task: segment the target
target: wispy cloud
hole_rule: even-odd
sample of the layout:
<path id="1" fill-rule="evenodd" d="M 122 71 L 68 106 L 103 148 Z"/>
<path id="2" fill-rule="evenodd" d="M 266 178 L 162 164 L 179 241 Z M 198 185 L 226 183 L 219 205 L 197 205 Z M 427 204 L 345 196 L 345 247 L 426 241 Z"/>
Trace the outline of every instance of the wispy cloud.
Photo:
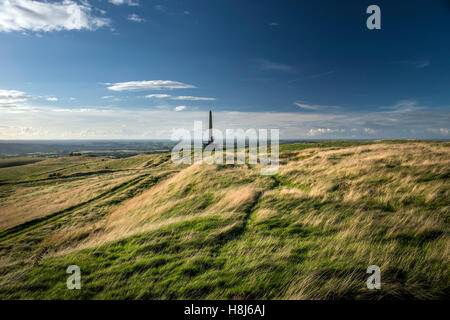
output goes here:
<path id="1" fill-rule="evenodd" d="M 300 81 L 315 79 L 325 77 L 335 73 L 337 71 L 333 70 L 330 70 L 330 71 L 313 74 L 305 76 L 301 78 L 290 80 L 289 79 L 288 83 L 292 83 Z"/>
<path id="2" fill-rule="evenodd" d="M 154 90 L 166 90 L 177 89 L 192 88 L 196 87 L 192 85 L 180 82 L 168 80 L 151 80 L 149 81 L 135 81 L 116 83 L 110 84 L 112 83 L 107 83 L 109 90 L 116 91 L 133 91 Z"/>
<path id="3" fill-rule="evenodd" d="M 318 104 L 307 104 L 299 101 L 295 101 L 294 104 L 301 108 L 305 110 L 314 111 L 322 111 L 327 110 L 327 111 L 340 109 L 340 107 L 338 106 L 316 105 Z"/>
<path id="4" fill-rule="evenodd" d="M 145 98 L 167 99 L 182 101 L 212 101 L 216 100 L 216 98 L 206 97 L 186 96 L 174 96 L 167 94 L 149 94 L 151 95 L 146 95 Z"/>
<path id="5" fill-rule="evenodd" d="M 0 32 L 22 31 L 43 32 L 47 32 L 65 30 L 93 30 L 110 25 L 110 19 L 98 17 L 92 14 L 92 8 L 87 1 L 77 2 L 69 0 L 65 0 L 60 2 L 44 2 L 29 0 L 4 0 L 0 2 Z"/>
<path id="6" fill-rule="evenodd" d="M 182 111 L 188 108 L 186 107 L 188 106 L 178 106 L 173 109 L 177 112 Z"/>
<path id="7" fill-rule="evenodd" d="M 336 70 L 333 70 L 329 71 L 321 73 L 314 74 L 306 77 L 308 79 L 313 79 L 322 77 L 330 75 L 336 72 L 334 71 Z"/>
<path id="8" fill-rule="evenodd" d="M 326 133 L 326 134 L 333 133 L 341 133 L 347 131 L 344 129 L 340 129 L 322 128 L 313 128 L 315 129 L 310 129 L 308 133 L 310 136 L 314 136 L 319 135 Z"/>
<path id="9" fill-rule="evenodd" d="M 274 27 L 279 26 L 279 23 L 277 22 L 270 22 L 268 25 L 272 27 Z"/>
<path id="10" fill-rule="evenodd" d="M 204 97 L 186 96 L 175 96 L 170 99 L 174 100 L 178 100 L 193 101 L 212 101 L 216 100 L 216 98 Z"/>
<path id="11" fill-rule="evenodd" d="M 25 102 L 25 101 L 29 100 L 29 98 L 24 92 L 16 90 L 4 90 L 0 89 L 0 107 L 11 106 L 17 103 Z"/>
<path id="12" fill-rule="evenodd" d="M 47 106 L 30 106 L 25 102 L 18 108 L 0 108 L 3 128 L 0 128 L 0 139 L 47 139 L 64 138 L 68 139 L 99 138 L 109 139 L 124 138 L 170 138 L 173 128 L 185 128 L 192 131 L 194 120 L 203 120 L 206 128 L 207 112 L 194 110 L 181 104 L 178 108 L 167 106 L 160 106 L 142 109 L 143 108 L 93 107 L 81 106 L 74 108 Z M 450 111 L 443 109 L 424 108 L 412 110 L 391 110 L 367 112 L 343 112 L 339 113 L 295 112 L 290 113 L 222 111 L 215 112 L 215 127 L 221 130 L 243 128 L 280 128 L 280 138 L 308 139 L 383 138 L 449 138 Z M 130 130 L 126 131 L 121 129 L 124 124 Z M 49 122 L 49 117 L 55 121 Z"/>
<path id="13" fill-rule="evenodd" d="M 385 109 L 392 110 L 392 112 L 398 112 L 413 111 L 426 109 L 428 107 L 421 105 L 420 106 L 416 100 L 402 100 L 400 101 L 399 101 L 393 105 L 380 107 L 380 109 Z"/>
<path id="14" fill-rule="evenodd" d="M 435 134 L 439 134 L 445 136 L 449 135 L 449 129 L 445 128 L 428 128 L 428 131 L 433 133 Z"/>
<path id="15" fill-rule="evenodd" d="M 253 61 L 257 64 L 258 68 L 262 71 L 275 71 L 287 73 L 293 73 L 295 72 L 294 68 L 290 65 L 281 63 L 274 62 L 264 59 L 254 59 Z"/>
<path id="16" fill-rule="evenodd" d="M 127 19 L 130 21 L 136 22 L 139 23 L 145 22 L 145 19 L 144 19 L 140 17 L 136 14 L 130 14 Z"/>
<path id="17" fill-rule="evenodd" d="M 117 102 L 122 101 L 123 98 L 127 98 L 125 97 L 120 97 L 112 96 L 106 95 L 108 96 L 102 96 L 101 99 L 108 100 L 111 102 Z"/>
<path id="18" fill-rule="evenodd" d="M 23 103 L 33 100 L 44 100 L 50 102 L 57 102 L 59 98 L 52 96 L 33 96 L 25 94 L 25 92 L 17 90 L 6 90 L 0 89 L 0 108 L 13 108 L 17 109 L 22 108 L 27 105 Z M 71 98 L 72 101 L 75 98 Z"/>
<path id="19" fill-rule="evenodd" d="M 151 98 L 162 99 L 169 98 L 172 96 L 168 94 L 148 94 L 150 95 L 146 95 L 145 98 Z"/>
<path id="20" fill-rule="evenodd" d="M 138 1 L 130 0 L 109 0 L 107 1 L 115 5 L 121 5 L 125 4 L 131 6 L 139 6 L 139 2 Z"/>
<path id="21" fill-rule="evenodd" d="M 397 64 L 409 65 L 420 69 L 428 66 L 432 63 L 428 60 L 405 60 L 401 61 L 395 61 L 392 63 Z"/>
<path id="22" fill-rule="evenodd" d="M 160 4 L 158 4 L 154 6 L 155 9 L 161 12 L 165 12 L 167 11 L 167 7 Z"/>

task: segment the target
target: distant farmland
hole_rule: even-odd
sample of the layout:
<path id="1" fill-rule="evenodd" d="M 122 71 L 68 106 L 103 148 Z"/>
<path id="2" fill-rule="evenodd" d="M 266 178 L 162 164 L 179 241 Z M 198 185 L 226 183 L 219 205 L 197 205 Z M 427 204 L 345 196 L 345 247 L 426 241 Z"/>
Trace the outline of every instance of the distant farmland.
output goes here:
<path id="1" fill-rule="evenodd" d="M 18 140 L 10 140 L 8 141 L 0 141 L 0 158 L 5 158 L 29 156 L 42 157 L 54 157 L 67 156 L 73 153 L 79 153 L 87 155 L 95 155 L 107 157 L 123 157 L 145 153 L 159 153 L 168 151 L 176 144 L 169 140 L 113 140 L 109 141 L 105 140 L 62 140 L 38 141 L 26 140 L 22 141 Z"/>

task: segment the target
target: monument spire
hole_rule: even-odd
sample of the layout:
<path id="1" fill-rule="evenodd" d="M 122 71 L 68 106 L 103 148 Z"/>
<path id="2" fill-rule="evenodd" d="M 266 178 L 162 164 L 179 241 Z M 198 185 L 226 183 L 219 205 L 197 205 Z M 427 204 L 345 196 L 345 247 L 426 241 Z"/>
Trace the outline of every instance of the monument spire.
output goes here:
<path id="1" fill-rule="evenodd" d="M 213 127 L 212 122 L 212 112 L 210 109 L 209 114 L 209 137 L 208 144 L 214 143 L 213 142 L 214 140 L 212 132 Z"/>

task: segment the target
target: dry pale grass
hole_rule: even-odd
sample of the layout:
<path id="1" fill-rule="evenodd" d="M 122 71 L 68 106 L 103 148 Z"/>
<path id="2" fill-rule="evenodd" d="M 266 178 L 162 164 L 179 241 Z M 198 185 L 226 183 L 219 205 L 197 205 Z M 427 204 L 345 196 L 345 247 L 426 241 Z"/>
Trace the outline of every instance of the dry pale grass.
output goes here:
<path id="1" fill-rule="evenodd" d="M 393 199 L 400 200 L 416 195 L 422 196 L 428 201 L 432 201 L 442 192 L 449 196 L 448 181 L 433 181 L 433 184 L 418 184 L 415 176 L 411 175 L 411 171 L 415 171 L 417 175 L 424 173 L 437 175 L 442 174 L 448 174 L 450 167 L 450 148 L 417 143 L 395 145 L 387 144 L 379 144 L 334 150 L 321 151 L 318 149 L 315 156 L 296 161 L 291 161 L 280 168 L 280 174 L 291 177 L 293 181 L 312 187 L 308 195 L 315 197 L 319 197 L 325 200 L 331 196 L 331 192 L 337 188 L 344 188 L 343 200 L 347 202 L 361 203 L 368 198 L 376 199 L 385 204 Z M 310 151 L 298 152 L 298 159 L 310 153 Z M 401 170 L 388 170 L 395 168 L 413 169 L 406 173 Z M 379 186 L 373 186 L 377 179 L 381 182 Z M 345 180 L 340 186 L 339 180 Z"/>
<path id="2" fill-rule="evenodd" d="M 45 240 L 49 246 L 64 243 L 70 244 L 61 251 L 55 254 L 67 253 L 72 251 L 101 245 L 105 243 L 128 237 L 137 233 L 152 231 L 175 223 L 184 222 L 197 218 L 219 216 L 222 220 L 232 215 L 241 214 L 246 206 L 254 202 L 261 189 L 253 184 L 222 188 L 221 175 L 225 176 L 231 173 L 227 171 L 221 172 L 217 167 L 198 163 L 185 168 L 168 179 L 163 181 L 140 195 L 125 202 L 105 219 L 90 226 L 76 227 L 72 229 L 64 229 Z M 201 207 L 197 210 L 193 210 L 188 206 L 198 201 L 202 192 L 209 192 L 213 200 L 210 205 L 205 208 Z M 231 174 L 242 179 L 256 174 L 246 167 L 235 167 Z M 174 216 L 164 216 L 178 207 L 186 208 Z M 200 186 L 202 191 L 185 194 L 191 186 Z M 234 224 L 224 227 L 223 233 L 229 228 L 234 228 Z M 89 235 L 81 241 L 76 240 L 82 237 L 78 235 Z"/>
<path id="3" fill-rule="evenodd" d="M 36 218 L 42 217 L 65 209 L 84 202 L 97 196 L 106 190 L 138 176 L 134 174 L 125 175 L 122 173 L 115 173 L 102 176 L 96 176 L 89 178 L 61 183 L 52 184 L 41 186 L 25 187 L 12 194 L 1 203 L 0 208 L 0 230 L 6 229 L 26 222 Z"/>

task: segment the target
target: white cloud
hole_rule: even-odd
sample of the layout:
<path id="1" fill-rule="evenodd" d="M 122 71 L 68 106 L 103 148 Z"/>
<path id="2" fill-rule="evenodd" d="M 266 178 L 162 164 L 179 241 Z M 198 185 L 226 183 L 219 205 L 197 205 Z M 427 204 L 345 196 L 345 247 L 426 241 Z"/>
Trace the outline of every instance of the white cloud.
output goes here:
<path id="1" fill-rule="evenodd" d="M 423 109 L 423 106 L 418 106 L 418 105 L 417 101 L 413 100 L 402 100 L 398 102 L 395 105 L 383 107 L 386 109 L 389 109 L 394 110 L 397 112 L 401 112 L 417 110 Z"/>
<path id="2" fill-rule="evenodd" d="M 191 88 L 195 88 L 195 86 L 175 81 L 165 80 L 151 80 L 149 81 L 134 81 L 118 83 L 110 84 L 106 84 L 109 85 L 108 89 L 114 91 L 133 91 L 154 90 L 167 90 L 174 89 Z"/>
<path id="3" fill-rule="evenodd" d="M 144 19 L 140 17 L 136 14 L 130 14 L 127 19 L 130 21 L 136 22 L 139 23 L 145 22 L 145 19 Z"/>
<path id="4" fill-rule="evenodd" d="M 277 22 L 272 22 L 267 25 L 271 26 L 277 26 L 280 24 Z"/>
<path id="5" fill-rule="evenodd" d="M 45 32 L 67 30 L 94 30 L 101 27 L 109 26 L 110 19 L 97 17 L 92 15 L 92 7 L 85 1 L 79 3 L 70 0 L 66 0 L 59 2 L 45 2 L 29 0 L 4 0 L 0 2 L 0 32 L 22 31 Z"/>
<path id="6" fill-rule="evenodd" d="M 448 135 L 449 134 L 449 130 L 444 128 L 440 128 L 439 131 L 440 133 L 444 135 Z"/>
<path id="7" fill-rule="evenodd" d="M 95 8 L 95 11 L 99 12 L 101 15 L 105 15 L 107 12 L 105 10 L 97 8 Z"/>
<path id="8" fill-rule="evenodd" d="M 58 101 L 58 98 L 54 97 L 50 97 L 46 99 L 47 101 L 54 102 Z"/>
<path id="9" fill-rule="evenodd" d="M 68 98 L 72 101 L 75 101 L 77 99 L 73 97 Z"/>
<path id="10" fill-rule="evenodd" d="M 321 107 L 318 105 L 312 105 L 304 104 L 299 102 L 295 102 L 293 103 L 301 108 L 309 110 L 317 110 Z"/>
<path id="11" fill-rule="evenodd" d="M 122 108 L 111 106 L 98 106 L 56 107 L 50 104 L 40 106 L 26 101 L 17 103 L 13 106 L 0 107 L 0 139 L 111 139 L 170 138 L 173 128 L 193 129 L 194 121 L 199 120 L 203 122 L 206 129 L 208 116 L 207 110 L 200 111 L 190 107 L 177 109 L 171 105 L 150 106 L 146 108 Z M 366 111 L 319 112 L 259 112 L 217 111 L 213 113 L 215 128 L 224 131 L 228 129 L 247 128 L 279 128 L 281 139 L 362 139 L 370 137 L 376 139 L 414 138 L 423 139 L 447 139 L 449 135 L 450 111 L 446 109 L 430 108 L 420 108 L 419 104 L 413 109 Z M 375 134 L 368 136 L 365 128 L 375 130 Z M 23 92 L 19 91 L 14 97 L 28 97 Z M 127 131 L 120 129 L 126 124 Z M 23 131 L 19 128 L 32 128 Z M 2 91 L 4 96 L 9 96 Z M 29 96 L 30 101 L 34 98 Z"/>
<path id="12" fill-rule="evenodd" d="M 173 100 L 178 100 L 195 101 L 213 101 L 217 99 L 215 98 L 204 97 L 186 96 L 176 96 L 171 98 Z"/>
<path id="13" fill-rule="evenodd" d="M 165 94 L 149 94 L 151 95 L 146 95 L 145 98 L 153 98 L 162 99 L 171 97 L 171 95 Z"/>
<path id="14" fill-rule="evenodd" d="M 364 128 L 364 132 L 367 134 L 368 134 L 372 135 L 376 133 L 376 131 L 370 128 Z"/>
<path id="15" fill-rule="evenodd" d="M 3 106 L 9 106 L 13 104 L 27 101 L 30 98 L 26 96 L 24 92 L 16 90 L 4 90 L 0 89 L 0 107 Z"/>
<path id="16" fill-rule="evenodd" d="M 130 6 L 139 6 L 139 2 L 138 1 L 128 0 L 109 0 L 107 1 L 115 5 L 121 5 L 126 4 Z"/>
<path id="17" fill-rule="evenodd" d="M 447 135 L 449 134 L 449 130 L 445 128 L 429 128 L 426 130 L 435 134 L 443 135 Z"/>
<path id="18" fill-rule="evenodd" d="M 293 103 L 303 109 L 312 111 L 327 110 L 333 110 L 338 109 L 341 107 L 335 106 L 316 105 L 307 104 L 297 101 Z"/>
<path id="19" fill-rule="evenodd" d="M 319 134 L 323 134 L 345 132 L 345 129 L 340 129 L 322 128 L 318 128 L 316 129 L 310 129 L 308 133 L 310 136 L 314 136 Z"/>
<path id="20" fill-rule="evenodd" d="M 206 129 L 208 116 L 207 111 L 195 111 L 188 108 L 179 113 L 169 106 L 154 106 L 146 109 L 136 108 L 127 109 L 109 106 L 98 107 L 80 106 L 76 108 L 29 105 L 25 102 L 14 108 L 0 108 L 0 139 L 109 139 L 170 138 L 173 128 L 182 128 L 192 130 L 194 121 L 202 120 Z M 409 138 L 432 139 L 443 138 L 450 122 L 450 112 L 446 110 L 409 110 L 402 112 L 394 111 L 326 113 L 306 112 L 290 112 L 292 113 L 222 111 L 214 112 L 214 127 L 220 130 L 243 128 L 280 128 L 280 138 L 300 139 L 327 138 L 325 139 L 368 138 L 363 128 L 371 128 L 377 132 L 372 137 L 378 139 L 387 138 Z M 32 131 L 22 133 L 20 128 L 33 128 Z M 126 125 L 129 131 L 122 131 L 122 125 Z"/>
<path id="21" fill-rule="evenodd" d="M 102 96 L 101 99 L 113 101 L 111 102 L 114 102 L 122 101 L 122 99 L 118 97 L 107 95 L 106 96 Z"/>
<path id="22" fill-rule="evenodd" d="M 178 106 L 174 109 L 176 112 L 185 110 L 187 107 L 188 106 Z"/>
<path id="23" fill-rule="evenodd" d="M 31 127 L 20 127 L 20 130 L 22 134 L 27 134 L 32 132 L 33 130 L 33 128 Z"/>
<path id="24" fill-rule="evenodd" d="M 170 98 L 171 100 L 184 101 L 213 101 L 217 99 L 215 98 L 206 97 L 186 96 L 174 96 L 167 94 L 149 94 L 151 95 L 146 95 L 145 98 L 154 98 L 161 99 Z"/>

